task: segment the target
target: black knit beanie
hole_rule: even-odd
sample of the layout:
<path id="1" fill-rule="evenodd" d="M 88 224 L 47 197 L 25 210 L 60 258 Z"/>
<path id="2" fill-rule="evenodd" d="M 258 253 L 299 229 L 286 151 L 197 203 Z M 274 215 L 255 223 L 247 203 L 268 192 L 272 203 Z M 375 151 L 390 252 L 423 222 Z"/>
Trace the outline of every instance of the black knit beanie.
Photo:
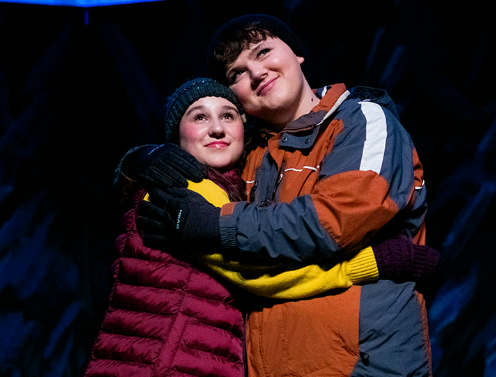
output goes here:
<path id="1" fill-rule="evenodd" d="M 204 97 L 221 97 L 231 102 L 238 110 L 244 123 L 246 120 L 245 112 L 234 93 L 226 86 L 210 78 L 196 78 L 185 83 L 181 86 L 170 96 L 166 105 L 166 111 L 164 124 L 167 141 L 175 143 L 178 141 L 179 129 L 180 122 L 184 114 L 191 104 Z"/>
<path id="2" fill-rule="evenodd" d="M 247 28 L 256 27 L 265 31 L 280 39 L 288 45 L 296 55 L 305 59 L 301 69 L 306 73 L 308 65 L 308 52 L 305 46 L 293 32 L 288 25 L 275 17 L 263 14 L 250 14 L 231 19 L 219 28 L 211 39 L 208 52 L 208 66 L 210 71 L 210 75 L 221 82 L 226 83 L 225 73 L 227 61 L 222 61 L 216 57 L 222 55 L 227 46 L 234 41 L 240 41 L 249 39 Z M 245 46 L 238 45 L 236 49 L 235 54 L 239 55 Z"/>

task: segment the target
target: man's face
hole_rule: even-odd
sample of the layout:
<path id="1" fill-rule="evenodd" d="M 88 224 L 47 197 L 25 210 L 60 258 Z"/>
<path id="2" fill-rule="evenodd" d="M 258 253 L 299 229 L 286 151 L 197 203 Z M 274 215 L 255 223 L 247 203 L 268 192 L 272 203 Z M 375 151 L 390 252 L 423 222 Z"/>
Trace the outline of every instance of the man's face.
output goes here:
<path id="1" fill-rule="evenodd" d="M 231 88 L 238 97 L 246 112 L 256 117 L 265 120 L 275 126 L 279 125 L 283 126 L 303 114 L 299 113 L 304 85 L 306 81 L 300 67 L 304 59 L 295 55 L 289 46 L 278 38 L 267 38 L 266 40 L 252 45 L 242 51 L 234 63 L 227 67 L 226 76 Z"/>

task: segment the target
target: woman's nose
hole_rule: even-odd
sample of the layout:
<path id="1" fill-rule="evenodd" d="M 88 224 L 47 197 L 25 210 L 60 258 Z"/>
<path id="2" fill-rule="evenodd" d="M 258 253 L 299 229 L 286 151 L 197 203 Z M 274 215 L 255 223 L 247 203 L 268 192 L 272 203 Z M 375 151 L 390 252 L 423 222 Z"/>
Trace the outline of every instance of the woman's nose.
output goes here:
<path id="1" fill-rule="evenodd" d="M 225 135 L 225 129 L 223 124 L 219 119 L 215 119 L 211 124 L 211 125 L 209 129 L 209 135 L 212 137 L 217 137 L 215 138 L 222 137 Z"/>

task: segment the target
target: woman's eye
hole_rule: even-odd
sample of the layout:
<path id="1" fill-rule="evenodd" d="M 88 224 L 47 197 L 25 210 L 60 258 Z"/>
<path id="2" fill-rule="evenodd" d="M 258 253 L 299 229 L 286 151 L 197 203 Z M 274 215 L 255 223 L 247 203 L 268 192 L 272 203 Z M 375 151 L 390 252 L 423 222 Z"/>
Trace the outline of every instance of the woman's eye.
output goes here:
<path id="1" fill-rule="evenodd" d="M 223 114 L 222 118 L 225 119 L 234 119 L 234 114 L 230 112 L 226 112 L 228 113 Z"/>
<path id="2" fill-rule="evenodd" d="M 203 114 L 197 114 L 194 116 L 194 120 L 197 121 L 201 121 L 206 119 L 206 116 Z"/>

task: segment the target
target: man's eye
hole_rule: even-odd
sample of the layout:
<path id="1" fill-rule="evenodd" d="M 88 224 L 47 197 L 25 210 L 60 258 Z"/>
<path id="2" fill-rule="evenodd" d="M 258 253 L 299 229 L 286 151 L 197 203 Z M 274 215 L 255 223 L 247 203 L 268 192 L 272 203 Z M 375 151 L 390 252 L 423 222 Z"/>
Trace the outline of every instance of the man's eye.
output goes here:
<path id="1" fill-rule="evenodd" d="M 244 71 L 236 71 L 232 74 L 231 75 L 229 80 L 231 85 L 237 82 L 239 78 L 243 72 Z"/>
<path id="2" fill-rule="evenodd" d="M 263 50 L 262 48 L 258 54 L 258 56 L 262 56 L 268 53 L 271 50 L 268 48 L 264 48 Z"/>

